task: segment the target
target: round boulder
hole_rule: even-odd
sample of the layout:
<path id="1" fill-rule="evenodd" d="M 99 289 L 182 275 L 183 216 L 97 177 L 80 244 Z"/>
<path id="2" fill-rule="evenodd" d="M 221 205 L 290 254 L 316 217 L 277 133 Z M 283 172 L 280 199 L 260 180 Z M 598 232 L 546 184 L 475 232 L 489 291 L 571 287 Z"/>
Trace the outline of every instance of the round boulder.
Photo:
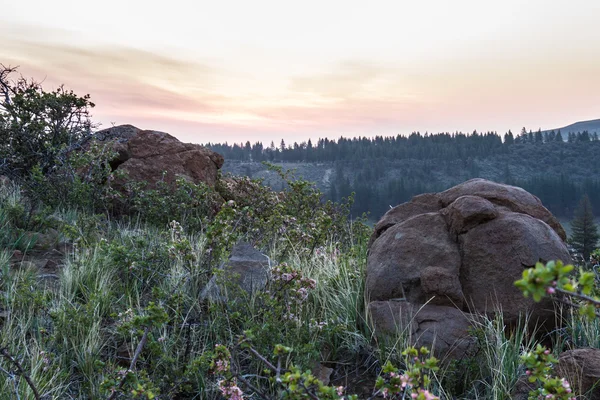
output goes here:
<path id="1" fill-rule="evenodd" d="M 390 303 L 388 309 L 397 309 L 399 299 L 415 307 L 439 307 L 428 310 L 427 314 L 444 313 L 450 307 L 461 313 L 486 314 L 502 311 L 505 323 L 514 324 L 523 313 L 529 313 L 533 323 L 541 322 L 548 328 L 557 327 L 551 301 L 536 303 L 526 297 L 514 286 L 514 282 L 521 278 L 523 270 L 532 267 L 538 262 L 561 260 L 566 263 L 571 261 L 564 239 L 566 235 L 558 220 L 544 207 L 538 198 L 520 188 L 479 179 L 474 179 L 440 193 L 417 196 L 410 201 L 391 209 L 376 225 L 368 251 L 366 286 L 369 299 L 377 310 L 386 310 L 384 303 Z M 383 323 L 386 313 L 378 312 L 374 322 L 375 329 L 383 332 L 394 320 Z M 438 341 L 447 343 L 454 338 L 444 336 L 444 329 L 435 329 Z M 442 320 L 442 314 L 434 319 Z"/>

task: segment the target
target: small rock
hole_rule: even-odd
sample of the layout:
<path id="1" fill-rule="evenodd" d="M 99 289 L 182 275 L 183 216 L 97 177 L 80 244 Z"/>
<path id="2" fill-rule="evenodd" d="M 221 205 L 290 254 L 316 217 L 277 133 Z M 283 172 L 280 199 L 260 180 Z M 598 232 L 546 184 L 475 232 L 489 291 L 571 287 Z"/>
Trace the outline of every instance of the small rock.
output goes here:
<path id="1" fill-rule="evenodd" d="M 325 366 L 321 363 L 316 362 L 318 363 L 315 363 L 312 369 L 312 374 L 318 379 L 326 386 L 330 384 L 330 378 L 333 372 L 333 369 Z"/>
<path id="2" fill-rule="evenodd" d="M 528 376 L 521 376 L 518 380 L 511 394 L 511 400 L 529 400 L 529 393 L 537 388 L 536 384 L 529 382 Z"/>
<path id="3" fill-rule="evenodd" d="M 58 231 L 50 227 L 45 233 L 38 233 L 36 237 L 34 248 L 38 249 L 47 250 L 53 248 L 59 240 L 60 235 Z"/>
<path id="4" fill-rule="evenodd" d="M 209 299 L 213 301 L 223 301 L 227 299 L 227 295 L 228 288 L 233 290 L 237 286 L 246 293 L 251 293 L 262 290 L 266 285 L 268 277 L 269 258 L 247 243 L 242 242 L 235 245 L 227 262 L 226 262 L 218 268 L 223 271 L 224 277 L 213 276 L 202 292 L 201 299 Z"/>
<path id="5" fill-rule="evenodd" d="M 563 377 L 568 380 L 575 394 L 580 395 L 586 395 L 586 398 L 592 400 L 600 400 L 600 349 L 588 348 L 582 348 L 564 352 L 559 356 L 559 360 L 556 372 L 558 376 Z"/>

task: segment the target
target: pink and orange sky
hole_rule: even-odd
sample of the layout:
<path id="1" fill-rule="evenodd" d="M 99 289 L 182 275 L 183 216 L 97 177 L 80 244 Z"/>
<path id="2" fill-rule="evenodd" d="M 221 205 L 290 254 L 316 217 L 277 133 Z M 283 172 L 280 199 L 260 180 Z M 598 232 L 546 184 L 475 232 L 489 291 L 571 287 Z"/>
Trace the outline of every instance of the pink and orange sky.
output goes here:
<path id="1" fill-rule="evenodd" d="M 0 63 L 19 66 L 22 75 L 44 81 L 44 88 L 52 88 L 61 83 L 81 94 L 89 93 L 97 106 L 93 111 L 94 119 L 105 127 L 128 123 L 146 129 L 164 130 L 187 142 L 298 141 L 322 137 L 392 135 L 421 131 L 519 131 L 521 127 L 551 129 L 582 120 L 600 118 L 600 0 L 398 0 L 394 1 L 312 0 L 294 1 L 276 0 L 230 1 L 172 0 L 168 1 L 108 0 L 93 2 L 67 0 L 21 0 L 3 3 L 0 19 Z"/>

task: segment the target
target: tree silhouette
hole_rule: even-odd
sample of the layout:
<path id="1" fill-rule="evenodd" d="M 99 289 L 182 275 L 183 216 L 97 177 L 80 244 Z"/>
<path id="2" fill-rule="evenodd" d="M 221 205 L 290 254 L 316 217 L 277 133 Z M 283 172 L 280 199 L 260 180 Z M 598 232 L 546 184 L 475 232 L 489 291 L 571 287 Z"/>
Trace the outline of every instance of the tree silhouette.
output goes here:
<path id="1" fill-rule="evenodd" d="M 599 237 L 593 215 L 591 203 L 588 196 L 584 195 L 576 208 L 573 221 L 571 222 L 572 234 L 570 241 L 572 245 L 577 251 L 581 253 L 586 261 L 589 259 L 590 254 L 596 247 Z"/>

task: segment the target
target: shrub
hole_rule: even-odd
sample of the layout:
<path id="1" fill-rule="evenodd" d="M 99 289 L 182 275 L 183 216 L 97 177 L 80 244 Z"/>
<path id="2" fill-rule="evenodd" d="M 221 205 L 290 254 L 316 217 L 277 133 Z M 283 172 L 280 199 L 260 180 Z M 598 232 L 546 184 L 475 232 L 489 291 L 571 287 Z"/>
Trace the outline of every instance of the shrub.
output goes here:
<path id="1" fill-rule="evenodd" d="M 15 68 L 0 66 L 0 94 L 2 98 L 0 105 L 0 159 L 5 166 L 22 175 L 27 174 L 34 166 L 38 166 L 44 174 L 50 172 L 64 154 L 65 149 L 76 144 L 82 138 L 91 134 L 92 125 L 89 110 L 94 107 L 89 95 L 81 97 L 61 86 L 50 92 L 44 91 L 40 83 L 20 77 L 13 80 L 11 76 L 17 72 Z"/>

